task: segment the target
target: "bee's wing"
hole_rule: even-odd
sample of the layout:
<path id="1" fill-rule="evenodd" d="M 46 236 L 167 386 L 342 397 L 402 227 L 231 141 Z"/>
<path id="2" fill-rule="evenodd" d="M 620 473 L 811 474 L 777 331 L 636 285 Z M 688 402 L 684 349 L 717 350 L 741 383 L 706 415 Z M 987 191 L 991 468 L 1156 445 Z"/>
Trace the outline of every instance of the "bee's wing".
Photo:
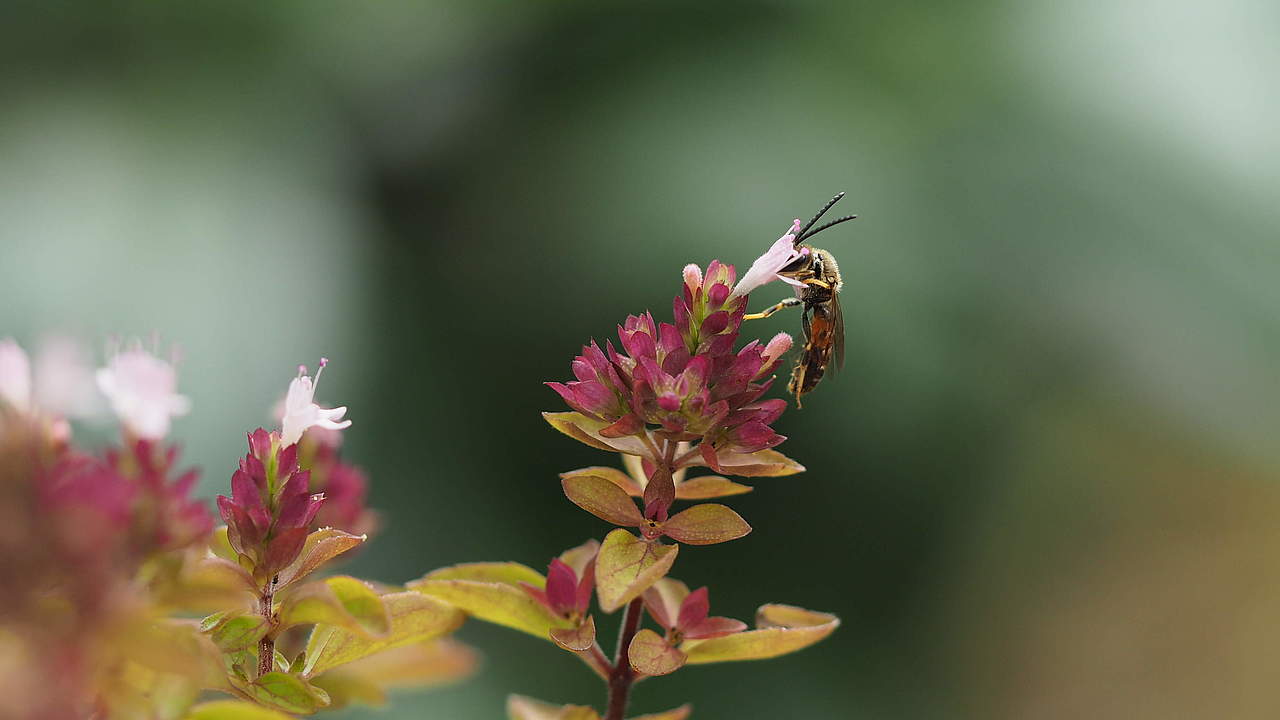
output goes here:
<path id="1" fill-rule="evenodd" d="M 834 370 L 842 369 L 844 363 L 845 351 L 844 323 L 838 293 L 834 293 L 831 298 L 831 322 L 833 326 L 834 338 L 833 346 L 834 350 Z"/>

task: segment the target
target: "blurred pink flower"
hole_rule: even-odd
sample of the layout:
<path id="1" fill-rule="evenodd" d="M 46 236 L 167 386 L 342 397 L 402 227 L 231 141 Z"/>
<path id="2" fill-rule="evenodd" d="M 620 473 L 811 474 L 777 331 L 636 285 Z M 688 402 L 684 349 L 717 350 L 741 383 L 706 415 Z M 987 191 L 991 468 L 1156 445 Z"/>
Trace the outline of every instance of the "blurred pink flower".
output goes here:
<path id="1" fill-rule="evenodd" d="M 314 401 L 314 396 L 321 373 L 329 361 L 323 357 L 314 379 L 306 375 L 307 370 L 305 366 L 300 366 L 298 376 L 291 381 L 285 401 L 285 408 L 282 420 L 281 441 L 286 446 L 297 443 L 305 431 L 312 427 L 319 427 L 334 430 L 343 430 L 352 424 L 350 420 L 343 420 L 347 407 L 341 407 L 329 409 L 319 407 Z"/>
<path id="2" fill-rule="evenodd" d="M 177 378 L 174 366 L 139 347 L 133 347 L 117 354 L 108 361 L 107 367 L 98 370 L 96 376 L 98 387 L 107 398 L 113 411 L 131 434 L 143 439 L 160 440 L 168 433 L 172 417 L 184 415 L 191 409 L 189 399 L 176 393 Z"/>
<path id="3" fill-rule="evenodd" d="M 30 409 L 32 389 L 30 362 L 26 352 L 11 338 L 0 339 L 0 401 L 25 414 Z"/>

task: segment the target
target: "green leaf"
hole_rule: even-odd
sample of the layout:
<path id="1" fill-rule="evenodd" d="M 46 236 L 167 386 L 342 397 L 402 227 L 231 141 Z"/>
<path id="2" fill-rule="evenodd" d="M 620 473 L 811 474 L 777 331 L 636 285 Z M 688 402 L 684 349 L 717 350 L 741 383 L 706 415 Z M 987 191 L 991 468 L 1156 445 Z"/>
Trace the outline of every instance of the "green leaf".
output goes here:
<path id="1" fill-rule="evenodd" d="M 748 454 L 730 453 L 720 453 L 717 459 L 724 474 L 748 477 L 774 477 L 796 474 L 805 470 L 803 465 L 772 449 L 767 449 Z M 704 463 L 695 461 L 698 465 Z"/>
<path id="2" fill-rule="evenodd" d="M 570 627 L 570 623 L 554 614 L 514 582 L 530 582 L 516 579 L 530 577 L 538 582 L 529 584 L 539 588 L 545 587 L 545 579 L 527 567 L 513 563 L 488 563 L 440 569 L 429 574 L 422 579 L 406 584 L 409 589 L 444 601 L 479 619 L 520 630 L 544 639 L 548 638 L 550 629 Z M 505 578 L 501 580 L 482 580 L 469 578 Z"/>
<path id="3" fill-rule="evenodd" d="M 679 542 L 692 545 L 706 545 L 719 543 L 741 538 L 751 531 L 750 525 L 734 511 L 726 506 L 718 504 L 700 504 L 689 508 L 670 518 L 662 527 L 662 533 Z"/>
<path id="4" fill-rule="evenodd" d="M 615 468 L 602 466 L 593 466 L 563 473 L 560 476 L 562 480 L 573 477 L 584 476 L 594 476 L 601 477 L 613 483 L 629 495 L 633 497 L 640 497 L 643 493 L 643 487 L 630 475 Z"/>
<path id="5" fill-rule="evenodd" d="M 614 438 L 606 437 L 598 432 L 611 423 L 594 420 L 576 412 L 544 412 L 542 417 L 557 430 L 585 444 L 598 449 L 614 452 L 619 452 L 648 457 L 648 451 L 641 439 L 634 435 Z"/>
<path id="6" fill-rule="evenodd" d="M 561 648 L 574 652 L 579 652 L 587 650 L 594 644 L 596 636 L 596 630 L 593 617 L 589 615 L 583 621 L 573 628 L 554 628 L 549 631 L 550 638 Z"/>
<path id="7" fill-rule="evenodd" d="M 596 568 L 597 598 L 602 609 L 610 614 L 639 595 L 668 572 L 678 553 L 678 546 L 644 541 L 624 529 L 616 529 L 607 535 L 597 557 Z"/>
<path id="8" fill-rule="evenodd" d="M 247 691 L 256 699 L 263 703 L 290 713 L 303 714 L 310 714 L 329 704 L 329 698 L 324 691 L 311 685 L 299 676 L 277 671 L 263 674 L 247 687 Z"/>
<path id="9" fill-rule="evenodd" d="M 381 600 L 371 587 L 362 581 L 348 576 L 335 576 L 324 580 L 300 586 L 286 596 L 279 610 L 282 625 L 289 626 L 304 624 L 325 624 L 338 626 L 370 636 L 384 636 L 390 628 L 386 610 Z"/>
<path id="10" fill-rule="evenodd" d="M 598 713 L 590 707 L 574 705 L 568 705 L 562 706 L 549 704 L 535 699 L 517 695 L 509 695 L 507 703 L 507 712 L 509 720 L 600 720 Z"/>
<path id="11" fill-rule="evenodd" d="M 658 676 L 670 674 L 684 665 L 687 659 L 685 654 L 680 650 L 671 646 L 664 638 L 648 628 L 639 631 L 633 638 L 628 648 L 628 659 L 632 668 L 645 675 Z"/>
<path id="12" fill-rule="evenodd" d="M 562 487 L 565 494 L 574 504 L 601 519 L 616 525 L 627 527 L 637 527 L 644 522 L 644 518 L 633 499 L 622 489 L 611 481 L 601 477 L 589 475 L 576 475 L 562 479 Z"/>
<path id="13" fill-rule="evenodd" d="M 224 652 L 254 648 L 270 629 L 270 622 L 260 615 L 235 613 L 220 613 L 205 619 L 201 626 L 202 631 L 207 632 L 217 647 Z"/>
<path id="14" fill-rule="evenodd" d="M 733 482 L 724 477 L 710 475 L 693 478 L 676 485 L 676 499 L 681 500 L 703 500 L 744 494 L 753 491 L 753 487 Z"/>
<path id="15" fill-rule="evenodd" d="M 640 716 L 630 719 L 633 720 L 686 720 L 690 715 L 692 711 L 692 706 L 687 704 L 677 708 L 662 712 Z"/>
<path id="16" fill-rule="evenodd" d="M 290 716 L 256 704 L 237 700 L 221 700 L 202 703 L 193 707 L 184 718 L 184 720 L 293 720 Z"/>
<path id="17" fill-rule="evenodd" d="M 389 631 L 381 638 L 371 638 L 331 625 L 318 625 L 312 631 L 306 649 L 305 675 L 310 677 L 381 651 L 416 642 L 421 642 L 453 631 L 460 627 L 465 618 L 461 611 L 438 600 L 415 592 L 403 592 L 385 595 L 381 598 L 389 619 Z"/>
<path id="18" fill-rule="evenodd" d="M 465 563 L 434 570 L 421 579 L 426 580 L 463 580 L 483 582 L 493 582 L 517 585 L 524 582 L 540 589 L 545 587 L 545 578 L 537 571 L 522 564 L 513 562 L 484 562 L 480 563 Z"/>
<path id="19" fill-rule="evenodd" d="M 283 588 L 310 574 L 335 557 L 361 544 L 367 539 L 366 535 L 353 535 L 334 528 L 323 528 L 312 533 L 308 536 L 298 557 L 291 565 L 280 572 L 279 577 L 278 588 Z"/>
<path id="20" fill-rule="evenodd" d="M 840 621 L 833 615 L 786 605 L 762 605 L 757 612 L 756 624 L 758 629 L 710 639 L 686 641 L 681 647 L 688 655 L 688 662 L 693 664 L 770 658 L 797 651 L 824 639 L 838 627 Z"/>

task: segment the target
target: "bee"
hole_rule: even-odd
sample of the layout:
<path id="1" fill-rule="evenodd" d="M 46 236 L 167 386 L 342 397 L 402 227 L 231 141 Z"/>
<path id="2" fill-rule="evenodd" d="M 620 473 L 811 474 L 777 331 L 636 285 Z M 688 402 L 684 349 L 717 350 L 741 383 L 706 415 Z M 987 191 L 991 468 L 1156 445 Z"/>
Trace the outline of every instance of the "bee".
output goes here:
<path id="1" fill-rule="evenodd" d="M 813 227 L 845 193 L 841 192 L 831 199 L 795 236 L 794 244 L 797 249 L 808 249 L 802 256 L 780 270 L 778 274 L 802 284 L 795 287 L 795 297 L 787 298 L 758 313 L 746 315 L 743 319 L 758 319 L 767 317 L 786 307 L 802 307 L 802 324 L 804 344 L 793 369 L 787 388 L 795 397 L 797 408 L 801 407 L 801 397 L 814 390 L 829 369 L 838 370 L 844 363 L 844 329 L 839 297 L 843 284 L 837 261 L 831 252 L 803 243 L 809 238 L 824 230 L 857 217 L 850 214 L 817 227 Z"/>

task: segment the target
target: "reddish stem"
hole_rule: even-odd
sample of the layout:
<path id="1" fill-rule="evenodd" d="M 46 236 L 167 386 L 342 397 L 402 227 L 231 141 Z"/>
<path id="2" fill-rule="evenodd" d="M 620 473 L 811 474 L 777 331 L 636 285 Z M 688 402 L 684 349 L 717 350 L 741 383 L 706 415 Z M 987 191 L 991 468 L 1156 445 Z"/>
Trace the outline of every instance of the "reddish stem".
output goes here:
<path id="1" fill-rule="evenodd" d="M 629 646 L 639 629 L 643 608 L 641 598 L 636 598 L 628 605 L 625 618 L 621 628 L 614 664 L 608 680 L 608 699 L 607 710 L 604 720 L 624 720 L 631 687 L 636 679 L 636 674 L 630 664 L 627 653 Z"/>
<path id="2" fill-rule="evenodd" d="M 274 627 L 265 634 L 259 644 L 258 678 L 273 671 L 275 666 Z M 267 584 L 260 597 L 260 613 L 267 621 L 269 625 L 273 622 L 273 594 L 276 578 L 272 578 Z"/>

